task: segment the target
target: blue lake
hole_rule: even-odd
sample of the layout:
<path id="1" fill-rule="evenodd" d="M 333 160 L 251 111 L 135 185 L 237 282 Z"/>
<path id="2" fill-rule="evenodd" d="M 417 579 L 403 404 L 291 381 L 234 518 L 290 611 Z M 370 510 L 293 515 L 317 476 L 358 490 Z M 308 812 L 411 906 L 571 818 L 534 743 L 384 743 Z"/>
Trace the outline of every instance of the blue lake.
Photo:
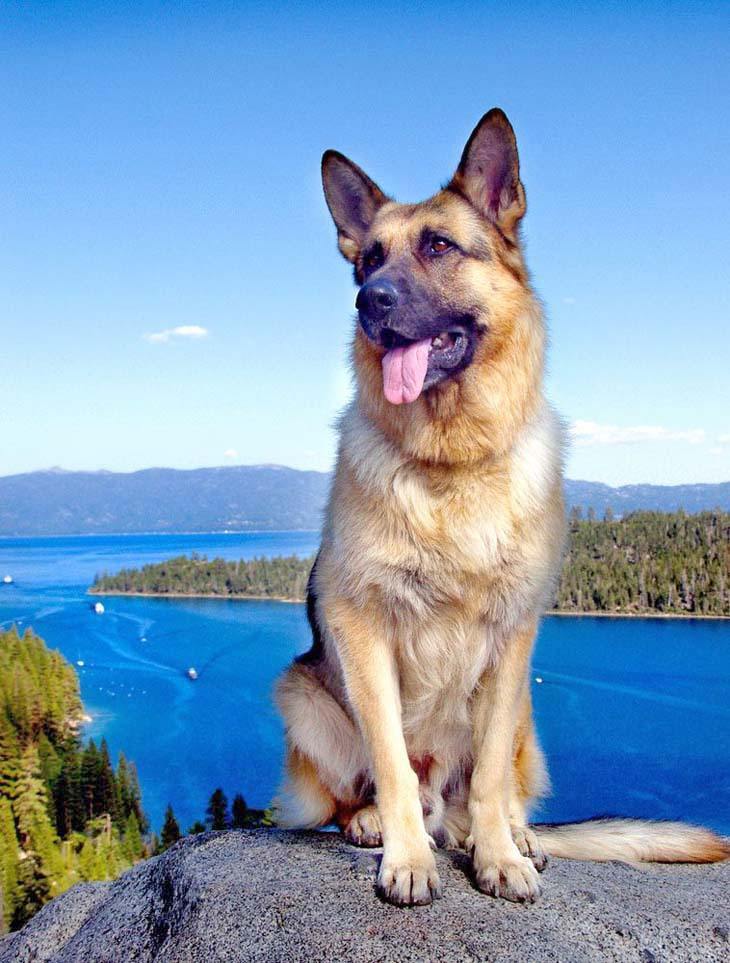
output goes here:
<path id="1" fill-rule="evenodd" d="M 121 750 L 138 765 L 145 807 L 158 829 L 168 800 L 184 827 L 203 815 L 210 792 L 220 784 L 230 796 L 241 790 L 251 806 L 267 806 L 277 785 L 282 757 L 282 729 L 270 699 L 274 678 L 293 656 L 310 645 L 304 606 L 282 603 L 108 598 L 104 615 L 95 615 L 85 592 L 95 574 L 197 551 L 210 557 L 247 558 L 264 554 L 311 554 L 317 547 L 318 533 L 283 532 L 239 535 L 114 536 L 0 540 L 0 576 L 12 574 L 16 584 L 0 587 L 0 625 L 30 626 L 78 667 L 84 703 L 93 721 L 84 728 L 87 736 L 106 737 L 114 756 Z M 543 621 L 533 665 L 533 696 L 541 740 L 548 756 L 554 792 L 535 815 L 554 822 L 606 813 L 689 819 L 730 834 L 730 621 L 548 617 Z M 200 673 L 195 683 L 185 675 L 191 665 Z"/>

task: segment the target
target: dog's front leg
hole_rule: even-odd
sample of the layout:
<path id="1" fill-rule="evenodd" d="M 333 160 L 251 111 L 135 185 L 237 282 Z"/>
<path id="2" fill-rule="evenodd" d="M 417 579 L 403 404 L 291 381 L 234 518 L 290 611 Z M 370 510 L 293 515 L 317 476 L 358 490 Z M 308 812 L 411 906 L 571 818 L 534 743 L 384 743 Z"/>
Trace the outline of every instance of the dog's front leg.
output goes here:
<path id="1" fill-rule="evenodd" d="M 336 638 L 349 700 L 357 716 L 370 756 L 376 789 L 376 800 L 381 822 L 384 851 L 378 877 L 378 889 L 387 900 L 398 905 L 427 904 L 442 893 L 429 838 L 425 830 L 418 788 L 418 779 L 409 762 L 402 726 L 398 672 L 386 632 L 377 612 L 358 608 L 344 599 L 325 607 L 327 621 Z"/>
<path id="2" fill-rule="evenodd" d="M 509 820 L 509 797 L 512 762 L 520 699 L 527 680 L 527 673 L 536 626 L 532 625 L 516 634 L 509 640 L 497 665 L 486 672 L 475 695 L 473 716 L 474 764 L 469 796 L 470 833 L 465 846 L 471 851 L 476 882 L 483 892 L 515 901 L 531 900 L 540 894 L 540 886 L 537 872 L 531 860 L 521 855 L 513 840 Z"/>

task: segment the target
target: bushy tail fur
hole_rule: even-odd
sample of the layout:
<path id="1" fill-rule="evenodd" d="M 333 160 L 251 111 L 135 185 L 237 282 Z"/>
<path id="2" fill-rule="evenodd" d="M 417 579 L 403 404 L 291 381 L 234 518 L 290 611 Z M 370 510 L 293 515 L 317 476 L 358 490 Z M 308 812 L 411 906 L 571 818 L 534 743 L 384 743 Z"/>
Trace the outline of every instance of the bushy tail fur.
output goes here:
<path id="1" fill-rule="evenodd" d="M 633 819 L 602 818 L 578 823 L 553 825 L 539 824 L 532 827 L 547 854 L 570 859 L 600 861 L 693 863 L 715 862 L 730 858 L 730 842 L 709 830 L 682 823 Z"/>

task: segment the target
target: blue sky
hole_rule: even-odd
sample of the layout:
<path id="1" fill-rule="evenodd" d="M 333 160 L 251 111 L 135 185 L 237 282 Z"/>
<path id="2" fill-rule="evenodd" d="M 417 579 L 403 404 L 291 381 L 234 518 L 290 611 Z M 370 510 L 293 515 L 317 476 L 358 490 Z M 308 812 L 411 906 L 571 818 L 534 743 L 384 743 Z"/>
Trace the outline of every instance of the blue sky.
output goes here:
<path id="1" fill-rule="evenodd" d="M 62 4 L 46 0 L 0 6 L 0 118 L 3 134 L 0 156 L 0 346 L 4 384 L 0 399 L 0 475 L 45 467 L 128 470 L 154 465 L 185 466 L 269 462 L 319 469 L 330 467 L 334 451 L 333 418 L 349 392 L 346 360 L 354 298 L 349 268 L 337 253 L 319 182 L 319 157 L 330 146 L 346 152 L 401 201 L 428 197 L 451 173 L 474 123 L 493 104 L 505 108 L 517 132 L 529 202 L 524 234 L 536 287 L 551 325 L 548 394 L 575 430 L 568 474 L 612 483 L 717 481 L 730 479 L 730 48 L 727 3 L 437 4 Z"/>

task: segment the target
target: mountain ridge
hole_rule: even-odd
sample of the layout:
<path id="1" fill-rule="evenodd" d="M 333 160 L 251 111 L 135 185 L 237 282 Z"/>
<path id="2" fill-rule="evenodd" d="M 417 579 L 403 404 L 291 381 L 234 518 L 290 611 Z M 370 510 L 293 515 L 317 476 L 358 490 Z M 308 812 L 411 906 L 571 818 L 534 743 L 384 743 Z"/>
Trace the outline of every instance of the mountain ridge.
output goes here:
<path id="1" fill-rule="evenodd" d="M 73 471 L 54 468 L 0 477 L 0 537 L 104 534 L 235 532 L 319 529 L 331 477 L 329 473 L 296 469 L 278 464 L 214 466 L 194 469 L 148 468 L 126 473 L 107 471 Z M 696 512 L 717 509 L 730 510 L 730 483 L 661 486 L 640 484 L 612 487 L 603 483 L 568 479 L 565 484 L 567 508 L 593 509 L 599 517 L 609 508 L 618 516 L 637 510 Z"/>

